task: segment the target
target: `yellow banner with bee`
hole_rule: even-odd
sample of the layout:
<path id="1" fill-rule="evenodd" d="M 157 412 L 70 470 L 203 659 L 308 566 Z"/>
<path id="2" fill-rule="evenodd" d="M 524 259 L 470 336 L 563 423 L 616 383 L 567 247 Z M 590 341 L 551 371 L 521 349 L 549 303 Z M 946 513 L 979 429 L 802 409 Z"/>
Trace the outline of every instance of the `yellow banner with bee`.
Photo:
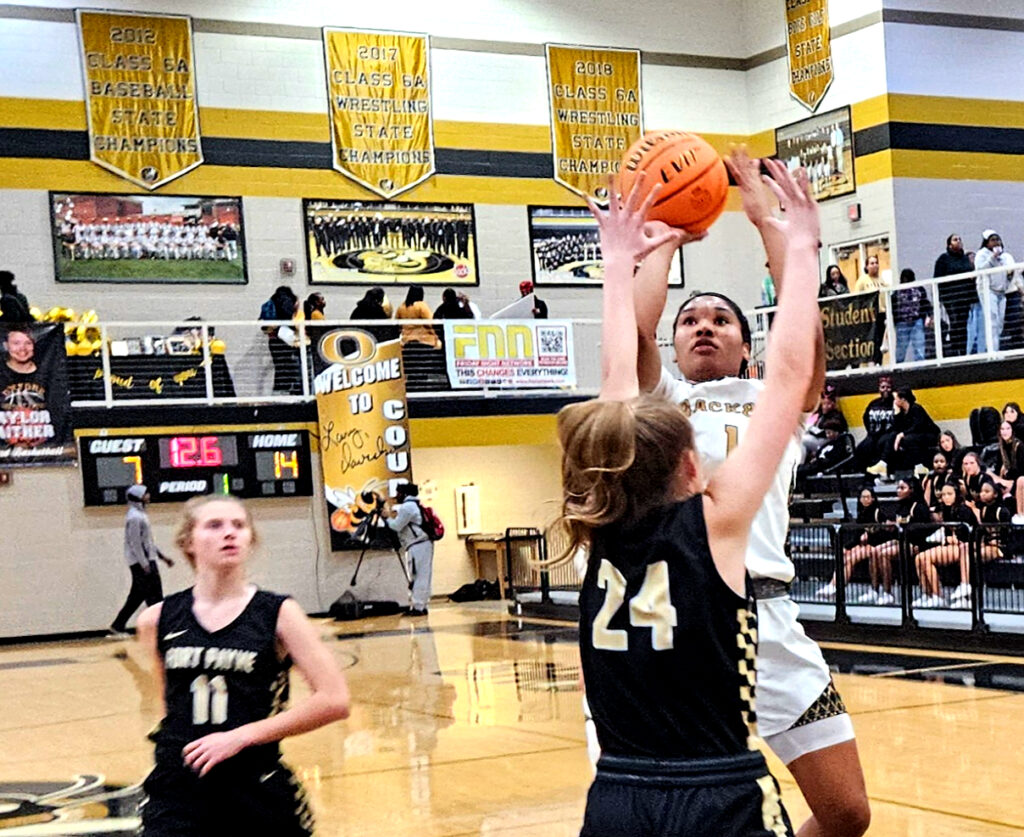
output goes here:
<path id="1" fill-rule="evenodd" d="M 390 547 L 386 530 L 379 526 L 383 499 L 393 495 L 398 484 L 412 480 L 411 452 L 404 366 L 400 340 L 385 332 L 382 343 L 369 331 L 353 327 L 332 330 L 316 337 L 314 389 L 317 403 L 322 471 L 330 521 L 331 544 L 334 550 Z"/>
<path id="2" fill-rule="evenodd" d="M 577 194 L 589 196 L 601 202 L 607 201 L 607 177 L 618 173 L 624 153 L 643 133 L 640 69 L 640 54 L 638 50 L 604 49 L 546 44 L 555 180 Z"/>
<path id="3" fill-rule="evenodd" d="M 323 36 L 331 127 L 333 167 L 366 188 L 386 198 L 405 192 L 430 177 L 435 171 L 430 92 L 429 39 L 427 35 L 390 32 L 358 31 L 324 27 Z"/>
<path id="4" fill-rule="evenodd" d="M 196 93 L 191 19 L 185 16 L 136 14 L 128 12 L 107 12 L 78 9 L 77 16 L 82 54 L 91 161 L 148 190 L 156 189 L 203 163 Z"/>
<path id="5" fill-rule="evenodd" d="M 812 112 L 816 110 L 833 79 L 833 70 L 828 13 L 828 0 L 786 0 L 787 39 L 791 95 Z"/>

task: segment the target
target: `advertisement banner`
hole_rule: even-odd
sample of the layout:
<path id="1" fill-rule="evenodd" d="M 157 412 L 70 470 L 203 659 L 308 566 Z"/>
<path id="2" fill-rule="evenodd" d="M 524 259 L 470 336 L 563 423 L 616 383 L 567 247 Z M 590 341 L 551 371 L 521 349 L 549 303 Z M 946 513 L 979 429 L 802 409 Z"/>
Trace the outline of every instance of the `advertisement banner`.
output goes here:
<path id="1" fill-rule="evenodd" d="M 878 333 L 878 316 L 879 292 L 843 296 L 819 302 L 824 333 L 826 365 L 827 370 L 836 370 L 871 362 L 875 353 L 876 340 L 880 337 Z"/>
<path id="2" fill-rule="evenodd" d="M 386 198 L 405 192 L 430 177 L 435 171 L 430 92 L 429 39 L 427 35 L 391 32 L 361 31 L 324 27 L 323 38 L 331 129 L 333 167 L 362 186 Z"/>
<path id="3" fill-rule="evenodd" d="M 499 387 L 504 388 L 575 387 L 576 379 L 571 321 L 529 319 L 494 322 L 457 320 L 444 322 L 446 360 L 449 379 L 453 388 Z"/>
<path id="4" fill-rule="evenodd" d="M 77 15 L 82 55 L 91 161 L 148 190 L 156 189 L 203 163 L 195 82 L 191 18 L 184 16 L 78 10 Z"/>
<path id="5" fill-rule="evenodd" d="M 833 79 L 833 70 L 828 13 L 828 0 L 786 0 L 787 48 L 791 95 L 812 112 L 816 110 Z"/>
<path id="6" fill-rule="evenodd" d="M 589 196 L 603 203 L 607 201 L 607 176 L 617 174 L 625 151 L 643 133 L 640 73 L 640 54 L 638 50 L 606 49 L 546 44 L 555 180 L 577 194 Z"/>
<path id="7" fill-rule="evenodd" d="M 314 385 L 317 404 L 321 457 L 332 549 L 391 549 L 397 542 L 382 523 L 382 504 L 399 483 L 412 480 L 405 374 L 399 340 L 378 343 L 370 333 L 353 327 L 329 330 L 317 340 Z"/>
<path id="8" fill-rule="evenodd" d="M 0 325 L 0 454 L 0 467 L 64 464 L 73 463 L 75 449 L 71 423 L 63 324 L 26 324 L 22 325 Z"/>

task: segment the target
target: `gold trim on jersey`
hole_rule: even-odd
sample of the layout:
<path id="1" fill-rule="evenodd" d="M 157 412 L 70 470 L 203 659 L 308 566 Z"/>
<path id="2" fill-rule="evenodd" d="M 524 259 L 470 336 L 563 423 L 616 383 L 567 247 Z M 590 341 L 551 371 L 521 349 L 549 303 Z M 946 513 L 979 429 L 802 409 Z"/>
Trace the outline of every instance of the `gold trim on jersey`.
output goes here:
<path id="1" fill-rule="evenodd" d="M 749 750 L 756 750 L 758 737 L 756 707 L 756 658 L 758 638 L 757 633 L 757 614 L 745 607 L 737 610 L 738 629 L 737 645 L 742 655 L 738 662 L 738 670 L 740 678 L 740 698 L 744 708 L 740 711 L 748 730 L 747 745 Z"/>

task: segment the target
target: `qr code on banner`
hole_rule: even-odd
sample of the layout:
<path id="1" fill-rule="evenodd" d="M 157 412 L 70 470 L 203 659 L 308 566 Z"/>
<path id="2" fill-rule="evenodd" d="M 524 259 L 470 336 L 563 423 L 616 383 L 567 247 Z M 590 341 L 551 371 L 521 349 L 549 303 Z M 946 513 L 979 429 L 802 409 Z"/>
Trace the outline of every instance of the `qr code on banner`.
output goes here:
<path id="1" fill-rule="evenodd" d="M 538 354 L 541 356 L 566 356 L 567 352 L 566 347 L 566 342 L 567 332 L 564 326 L 537 327 L 537 333 L 540 345 Z"/>

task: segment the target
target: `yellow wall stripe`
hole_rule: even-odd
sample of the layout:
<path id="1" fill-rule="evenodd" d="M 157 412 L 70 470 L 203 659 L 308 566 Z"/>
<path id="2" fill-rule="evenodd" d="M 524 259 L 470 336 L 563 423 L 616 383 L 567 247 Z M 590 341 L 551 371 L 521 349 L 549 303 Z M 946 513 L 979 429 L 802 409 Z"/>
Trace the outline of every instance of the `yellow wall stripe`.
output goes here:
<path id="1" fill-rule="evenodd" d="M 413 448 L 428 447 L 530 445 L 557 444 L 555 415 L 516 415 L 510 416 L 459 417 L 444 418 L 414 419 L 410 421 L 410 432 Z"/>
<path id="2" fill-rule="evenodd" d="M 851 105 L 851 113 L 852 127 L 854 131 L 861 130 L 888 122 L 890 118 L 888 96 L 884 94 Z"/>
<path id="3" fill-rule="evenodd" d="M 1024 101 L 991 100 L 902 94 L 889 94 L 889 117 L 892 121 L 1007 128 L 1024 128 Z"/>

